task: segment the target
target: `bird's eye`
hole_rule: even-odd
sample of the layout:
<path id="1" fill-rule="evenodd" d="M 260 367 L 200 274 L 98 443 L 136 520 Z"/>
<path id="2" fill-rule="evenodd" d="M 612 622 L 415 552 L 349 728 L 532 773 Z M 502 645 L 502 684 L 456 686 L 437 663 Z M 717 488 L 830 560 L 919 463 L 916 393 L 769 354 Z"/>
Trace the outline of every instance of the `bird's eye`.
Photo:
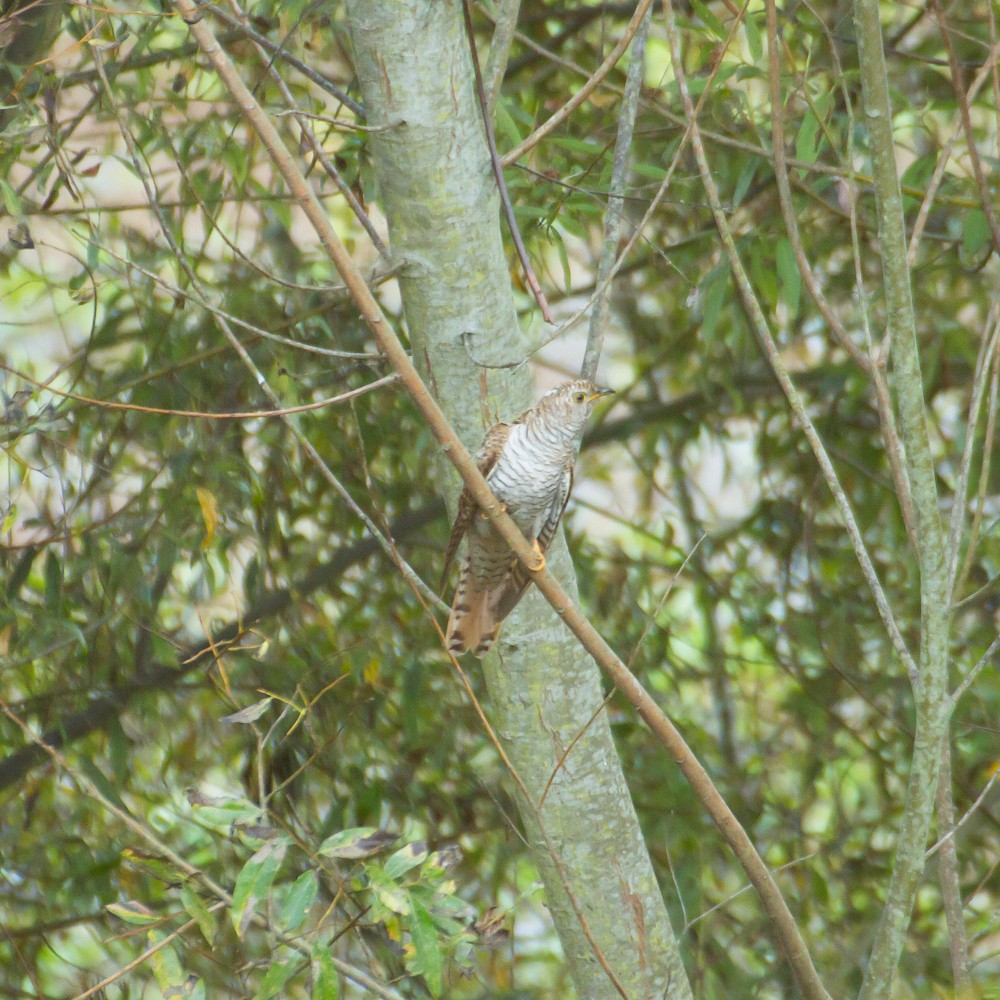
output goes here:
<path id="1" fill-rule="evenodd" d="M 574 392 L 574 399 L 577 403 L 581 403 L 585 401 L 587 397 L 585 392 L 581 391 Z"/>

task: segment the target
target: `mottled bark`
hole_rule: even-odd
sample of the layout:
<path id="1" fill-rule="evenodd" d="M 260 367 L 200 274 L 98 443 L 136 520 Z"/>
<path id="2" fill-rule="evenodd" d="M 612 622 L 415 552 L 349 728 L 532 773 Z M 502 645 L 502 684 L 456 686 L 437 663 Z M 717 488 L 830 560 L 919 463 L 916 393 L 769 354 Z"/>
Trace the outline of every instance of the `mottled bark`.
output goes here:
<path id="1" fill-rule="evenodd" d="M 371 136 L 382 205 L 388 219 L 393 260 L 399 266 L 404 308 L 415 360 L 465 444 L 476 448 L 486 425 L 497 416 L 512 416 L 535 399 L 528 372 L 479 369 L 470 358 L 463 336 L 477 359 L 494 364 L 522 358 L 526 344 L 518 326 L 500 234 L 498 203 L 457 0 L 348 0 L 347 9 L 356 65 L 370 126 L 392 126 Z M 546 885 L 547 899 L 581 997 L 593 1000 L 620 995 L 585 935 L 579 914 L 629 997 L 690 997 L 690 990 L 603 712 L 578 740 L 553 782 L 540 813 L 547 844 L 535 809 L 562 753 L 585 727 L 602 700 L 599 672 L 543 599 L 531 591 L 506 623 L 496 652 L 483 662 L 490 695 L 488 709 L 505 747 L 533 802 L 521 802 L 522 818 Z M 550 553 L 549 564 L 574 596 L 573 569 L 561 538 Z M 438 479 L 453 501 L 460 483 L 451 473 Z M 581 914 L 573 906 L 564 884 L 568 884 Z M 561 865 L 554 864 L 548 847 L 553 847 Z"/>
<path id="2" fill-rule="evenodd" d="M 942 744 L 948 728 L 947 685 L 950 618 L 949 580 L 932 451 L 929 442 L 919 348 L 907 260 L 904 216 L 895 156 L 888 77 L 883 50 L 878 0 L 854 0 L 854 17 L 858 40 L 858 57 L 877 208 L 879 245 L 899 427 L 912 493 L 919 548 L 921 612 L 919 674 L 915 686 L 915 735 L 904 812 L 897 840 L 887 894 L 859 996 L 861 1000 L 882 1000 L 890 995 L 925 866 L 925 851 L 934 811 Z"/>

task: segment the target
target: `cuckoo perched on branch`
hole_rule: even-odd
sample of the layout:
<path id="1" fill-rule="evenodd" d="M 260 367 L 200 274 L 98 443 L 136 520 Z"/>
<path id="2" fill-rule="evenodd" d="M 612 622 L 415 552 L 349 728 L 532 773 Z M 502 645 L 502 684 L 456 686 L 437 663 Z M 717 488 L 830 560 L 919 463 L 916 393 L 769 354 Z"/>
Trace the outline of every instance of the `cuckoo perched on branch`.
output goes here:
<path id="1" fill-rule="evenodd" d="M 535 549 L 543 566 L 544 555 L 556 532 L 572 489 L 574 466 L 586 422 L 597 398 L 613 392 L 582 379 L 562 383 L 545 393 L 537 404 L 509 423 L 497 423 L 487 433 L 475 461 L 498 499 Z M 530 571 L 523 566 L 477 506 L 467 488 L 461 495 L 446 554 L 442 586 L 462 538 L 468 533 L 469 539 L 447 626 L 446 641 L 449 651 L 457 656 L 471 649 L 478 658 L 484 656 L 494 643 L 502 623 L 521 598 L 530 581 Z"/>

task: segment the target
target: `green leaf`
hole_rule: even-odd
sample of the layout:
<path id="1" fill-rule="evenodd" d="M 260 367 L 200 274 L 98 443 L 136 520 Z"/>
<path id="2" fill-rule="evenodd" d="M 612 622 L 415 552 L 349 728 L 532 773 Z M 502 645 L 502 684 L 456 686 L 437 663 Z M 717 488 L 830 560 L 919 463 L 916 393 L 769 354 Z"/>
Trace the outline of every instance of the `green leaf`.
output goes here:
<path id="1" fill-rule="evenodd" d="M 524 136 L 521 133 L 514 119 L 507 108 L 507 102 L 501 99 L 497 104 L 495 118 L 497 136 L 502 139 L 512 148 L 520 144 Z"/>
<path id="2" fill-rule="evenodd" d="M 368 878 L 369 886 L 382 906 L 395 913 L 405 916 L 409 911 L 409 902 L 407 893 L 395 881 L 388 877 L 384 869 L 376 863 L 370 863 L 365 866 L 365 872 Z"/>
<path id="3" fill-rule="evenodd" d="M 139 901 L 132 900 L 122 903 L 115 903 L 107 904 L 105 908 L 111 913 L 127 923 L 134 925 L 143 925 L 159 921 L 161 917 Z"/>
<path id="4" fill-rule="evenodd" d="M 129 741 L 118 718 L 114 716 L 107 728 L 109 741 L 108 746 L 108 754 L 113 774 L 114 781 L 117 787 L 123 787 L 128 783 L 130 774 L 129 757 Z M 82 641 L 82 649 L 86 651 L 86 640 L 81 634 L 78 638 Z"/>
<path id="5" fill-rule="evenodd" d="M 49 549 L 44 566 L 45 600 L 48 610 L 57 616 L 60 611 L 63 573 L 61 563 L 54 549 Z"/>
<path id="6" fill-rule="evenodd" d="M 720 40 L 724 39 L 727 33 L 721 22 L 711 10 L 700 0 L 692 0 L 692 9 L 705 26 L 709 29 L 710 33 Z"/>
<path id="7" fill-rule="evenodd" d="M 93 236 L 88 240 L 87 249 L 87 254 L 86 256 L 88 269 L 92 272 L 97 269 L 100 247 Z"/>
<path id="8" fill-rule="evenodd" d="M 188 915 L 196 921 L 203 936 L 208 943 L 212 945 L 217 929 L 217 923 L 215 917 L 197 891 L 189 884 L 185 884 L 181 890 L 181 900 Z"/>
<path id="9" fill-rule="evenodd" d="M 16 504 L 12 504 L 0 524 L 0 534 L 5 534 L 12 529 L 17 519 L 18 509 Z M 8 593 L 13 593 L 16 588 L 11 589 L 8 585 Z"/>
<path id="10" fill-rule="evenodd" d="M 351 860 L 355 860 L 369 857 L 382 851 L 400 838 L 397 834 L 371 827 L 346 829 L 326 839 L 317 852 L 322 855 Z"/>
<path id="11" fill-rule="evenodd" d="M 231 914 L 233 924 L 237 932 L 241 937 L 253 916 L 257 904 L 266 897 L 283 860 L 288 844 L 282 840 L 267 843 L 248 860 L 238 876 L 234 890 Z"/>
<path id="12" fill-rule="evenodd" d="M 711 343 L 721 312 L 722 305 L 725 300 L 728 288 L 728 282 L 726 274 L 717 268 L 710 273 L 702 284 L 701 290 L 703 309 L 703 315 L 701 327 L 702 336 L 706 344 Z"/>
<path id="13" fill-rule="evenodd" d="M 140 872 L 145 876 L 156 878 L 170 885 L 183 883 L 189 877 L 177 868 L 168 858 L 133 848 L 124 848 L 121 852 L 122 861 L 129 867 Z"/>
<path id="14" fill-rule="evenodd" d="M 281 906 L 279 917 L 280 924 L 289 932 L 297 930 L 302 924 L 306 916 L 316 899 L 318 891 L 318 880 L 315 871 L 309 870 L 299 876 L 289 890 Z"/>
<path id="15" fill-rule="evenodd" d="M 787 237 L 780 237 L 777 242 L 776 253 L 776 265 L 780 281 L 781 297 L 793 318 L 798 313 L 801 291 L 801 275 L 796 262 L 793 249 Z"/>
<path id="16" fill-rule="evenodd" d="M 553 236 L 553 241 L 557 251 L 562 270 L 564 291 L 569 292 L 572 284 L 570 263 L 565 243 L 555 226 L 554 226 L 551 231 Z"/>
<path id="17" fill-rule="evenodd" d="M 778 299 L 778 290 L 777 269 L 775 265 L 775 257 L 773 245 L 763 240 L 754 239 L 745 241 L 750 245 L 749 250 L 750 270 L 755 283 L 760 289 L 762 295 L 772 307 L 776 306 Z"/>
<path id="18" fill-rule="evenodd" d="M 120 797 L 116 789 L 90 757 L 83 755 L 78 762 L 81 770 L 91 781 L 104 798 L 111 802 L 125 812 L 129 812 L 128 808 Z"/>
<path id="19" fill-rule="evenodd" d="M 316 942 L 312 947 L 312 1000 L 339 1000 L 339 981 L 331 953 L 328 946 Z"/>
<path id="20" fill-rule="evenodd" d="M 436 997 L 441 995 L 444 960 L 441 949 L 439 938 L 429 913 L 418 900 L 411 895 L 410 904 L 412 916 L 409 922 L 409 928 L 416 954 L 410 964 L 413 970 L 423 975 L 432 995 Z"/>
<path id="21" fill-rule="evenodd" d="M 417 842 L 407 845 L 392 855 L 386 860 L 384 868 L 387 875 L 392 879 L 397 879 L 411 869 L 421 864 L 428 857 L 429 851 L 425 842 Z"/>
<path id="22" fill-rule="evenodd" d="M 165 946 L 157 949 L 152 955 L 150 959 L 155 978 L 165 998 L 169 995 L 176 997 L 182 995 L 176 992 L 169 992 L 182 990 L 190 977 L 186 977 L 176 952 L 171 946 Z M 151 930 L 146 933 L 150 944 L 159 944 L 165 939 L 166 933 L 161 930 Z M 196 982 L 198 977 L 193 977 Z"/>
<path id="23" fill-rule="evenodd" d="M 19 197 L 14 189 L 7 181 L 0 178 L 0 195 L 3 201 L 5 214 L 15 216 L 19 216 L 23 214 L 23 205 Z"/>
<path id="24" fill-rule="evenodd" d="M 163 992 L 164 1000 L 205 1000 L 205 984 L 197 975 L 189 974 L 185 980 L 181 983 L 167 987 Z"/>
<path id="25" fill-rule="evenodd" d="M 962 246 L 963 252 L 967 258 L 975 257 L 985 245 L 989 237 L 989 226 L 985 215 L 981 209 L 972 209 L 966 213 L 963 222 L 963 242 Z"/>
<path id="26" fill-rule="evenodd" d="M 216 800 L 210 799 L 194 789 L 188 789 L 187 795 L 195 817 L 200 823 L 224 833 L 228 834 L 236 823 L 257 823 L 261 817 L 261 808 L 247 800 Z"/>
<path id="27" fill-rule="evenodd" d="M 280 993 L 287 982 L 298 970 L 300 963 L 300 959 L 290 959 L 282 962 L 275 962 L 271 965 L 255 995 L 255 1000 L 269 1000 Z"/>
<path id="28" fill-rule="evenodd" d="M 820 122 L 811 109 L 806 112 L 796 137 L 796 159 L 811 164 L 816 160 L 819 148 L 817 141 L 817 136 L 819 132 Z"/>
<path id="29" fill-rule="evenodd" d="M 739 176 L 732 199 L 732 204 L 733 208 L 737 208 L 742 202 L 751 183 L 757 169 L 758 161 L 756 158 L 750 158 L 744 165 Z"/>

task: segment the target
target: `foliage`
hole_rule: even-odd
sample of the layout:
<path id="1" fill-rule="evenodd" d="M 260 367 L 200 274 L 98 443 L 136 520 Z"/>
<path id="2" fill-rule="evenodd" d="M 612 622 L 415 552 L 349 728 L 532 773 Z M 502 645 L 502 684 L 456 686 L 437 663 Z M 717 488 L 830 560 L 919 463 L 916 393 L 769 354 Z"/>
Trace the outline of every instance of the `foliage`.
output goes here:
<path id="1" fill-rule="evenodd" d="M 389 374 L 282 183 L 176 17 L 115 5 L 66 7 L 51 61 L 20 62 L 0 140 L 0 191 L 8 240 L 0 255 L 0 385 L 4 392 L 0 644 L 3 661 L 0 995 L 74 996 L 151 951 L 115 983 L 126 996 L 280 996 L 366 996 L 351 968 L 406 996 L 572 996 L 568 974 L 547 921 L 505 773 L 469 694 L 453 674 L 427 610 L 270 405 L 218 320 L 230 317 L 241 349 L 288 408 L 320 402 Z M 832 499 L 767 367 L 738 297 L 694 164 L 686 150 L 616 285 L 604 369 L 620 395 L 586 442 L 569 526 L 584 608 L 685 733 L 777 876 L 833 995 L 856 993 L 881 907 L 905 796 L 915 714 L 910 682 L 885 633 Z M 997 384 L 996 353 L 984 361 L 998 260 L 934 11 L 885 5 L 884 22 L 908 231 L 928 207 L 911 272 L 941 508 L 949 515 L 966 446 L 974 458 L 952 628 L 955 685 L 996 637 L 996 474 L 988 459 Z M 846 491 L 907 643 L 919 642 L 918 572 L 897 496 L 870 379 L 832 335 L 802 281 L 774 182 L 764 8 L 694 3 L 680 17 L 687 69 L 714 174 L 756 291 Z M 809 4 L 779 11 L 782 104 L 795 215 L 804 250 L 823 293 L 860 351 L 885 328 L 873 201 L 851 19 Z M 631 790 L 699 997 L 789 996 L 793 987 L 769 922 L 691 792 L 622 700 L 608 705 Z M 292 417 L 355 504 L 385 529 L 422 579 L 436 582 L 448 528 L 434 491 L 432 440 L 403 392 L 389 386 Z M 557 130 L 506 172 L 526 244 L 550 298 L 568 316 L 592 293 L 625 64 Z M 630 6 L 524 2 L 496 119 L 500 151 L 521 142 L 593 72 L 631 14 Z M 681 150 L 685 124 L 661 18 L 653 19 L 625 213 L 630 234 Z M 975 982 L 997 995 L 998 814 L 988 795 L 955 836 Z M 256 3 L 252 27 L 345 92 L 353 79 L 344 16 L 338 5 Z M 1000 682 L 988 666 L 955 709 L 951 746 L 956 814 L 964 817 L 996 770 Z M 333 122 L 356 114 L 278 55 L 277 63 L 348 188 L 370 209 L 379 203 L 366 135 Z M 936 854 L 919 895 L 899 978 L 902 996 L 946 995 L 952 976 Z M 397 288 L 329 175 L 303 151 L 335 224 L 400 324 Z M 212 18 L 215 29 L 268 110 L 286 109 L 262 58 L 237 27 Z M 990 52 L 990 21 L 948 17 L 966 91 Z M 988 81 L 968 109 L 979 157 L 994 170 L 998 114 Z M 579 345 L 561 340 L 535 354 L 540 380 L 576 365 Z M 985 418 L 967 420 L 976 381 L 986 386 Z M 545 338 L 525 295 L 523 324 Z M 20 723 L 59 747 L 39 751 Z M 200 420 L 189 412 L 252 416 Z M 490 22 L 477 10 L 481 48 Z M 299 147 L 289 117 L 275 119 Z"/>

